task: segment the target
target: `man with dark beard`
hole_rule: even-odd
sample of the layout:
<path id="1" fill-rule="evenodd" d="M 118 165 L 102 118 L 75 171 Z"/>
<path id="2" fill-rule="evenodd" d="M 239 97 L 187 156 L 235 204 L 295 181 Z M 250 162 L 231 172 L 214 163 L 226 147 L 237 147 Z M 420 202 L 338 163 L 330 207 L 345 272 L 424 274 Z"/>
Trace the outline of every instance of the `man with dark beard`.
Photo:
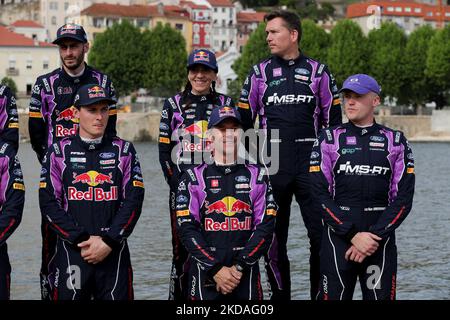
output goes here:
<path id="1" fill-rule="evenodd" d="M 50 73 L 38 77 L 33 88 L 29 109 L 29 131 L 32 148 L 36 153 L 41 164 L 49 146 L 67 136 L 76 134 L 78 130 L 78 120 L 75 116 L 74 100 L 76 93 L 81 86 L 88 84 L 96 84 L 101 87 L 116 101 L 115 90 L 109 77 L 87 65 L 84 61 L 85 55 L 89 49 L 89 45 L 86 34 L 82 26 L 68 23 L 58 29 L 56 39 L 52 42 L 58 46 L 61 60 L 61 68 L 56 69 Z M 55 250 L 56 238 L 54 234 L 50 229 L 48 224 L 43 220 L 41 230 L 43 239 L 42 252 L 41 279 L 41 295 L 44 300 L 49 299 L 48 289 L 47 269 Z M 115 105 L 109 107 L 109 118 L 105 134 L 111 137 L 116 136 L 116 126 L 117 111 Z M 74 163 L 74 165 L 84 165 L 81 163 Z"/>

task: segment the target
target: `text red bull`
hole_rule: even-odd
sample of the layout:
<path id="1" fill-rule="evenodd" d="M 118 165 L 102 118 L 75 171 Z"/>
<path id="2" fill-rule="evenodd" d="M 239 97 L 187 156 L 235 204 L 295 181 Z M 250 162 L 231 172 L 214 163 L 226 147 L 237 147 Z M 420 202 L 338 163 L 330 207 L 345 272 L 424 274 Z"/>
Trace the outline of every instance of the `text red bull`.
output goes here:
<path id="1" fill-rule="evenodd" d="M 68 199 L 72 201 L 113 201 L 118 199 L 118 193 L 117 186 L 112 186 L 109 191 L 106 191 L 101 188 L 97 188 L 89 187 L 87 191 L 79 191 L 74 187 L 68 187 Z"/>
<path id="2" fill-rule="evenodd" d="M 239 221 L 239 219 L 235 217 L 226 217 L 224 222 L 219 222 L 215 221 L 211 218 L 205 218 L 205 231 L 237 231 L 252 230 L 252 217 L 246 217 L 244 221 Z"/>

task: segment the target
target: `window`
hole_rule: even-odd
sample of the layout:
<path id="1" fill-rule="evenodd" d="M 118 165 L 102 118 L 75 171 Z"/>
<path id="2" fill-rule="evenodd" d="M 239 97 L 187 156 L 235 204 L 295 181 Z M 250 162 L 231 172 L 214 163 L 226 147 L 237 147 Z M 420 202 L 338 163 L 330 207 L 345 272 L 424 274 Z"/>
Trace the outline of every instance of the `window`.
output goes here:
<path id="1" fill-rule="evenodd" d="M 205 35 L 205 45 L 209 45 L 210 43 L 210 36 L 209 35 Z"/>
<path id="2" fill-rule="evenodd" d="M 387 10 L 389 12 L 393 12 L 394 10 L 394 8 L 392 7 L 388 7 Z"/>
<path id="3" fill-rule="evenodd" d="M 54 16 L 52 16 L 51 20 L 51 24 L 54 25 L 58 24 L 57 23 L 57 18 Z"/>
<path id="4" fill-rule="evenodd" d="M 144 28 L 149 26 L 149 24 L 148 20 L 142 19 L 137 19 L 136 24 L 136 26 L 140 28 Z"/>
<path id="5" fill-rule="evenodd" d="M 181 24 L 177 23 L 176 25 L 175 23 L 175 29 L 181 31 L 183 31 L 183 24 Z"/>
<path id="6" fill-rule="evenodd" d="M 193 29 L 194 33 L 199 33 L 199 28 L 200 30 L 199 24 L 194 24 Z"/>
<path id="7" fill-rule="evenodd" d="M 103 25 L 104 18 L 93 18 L 93 23 L 94 27 L 99 28 L 101 28 Z"/>
<path id="8" fill-rule="evenodd" d="M 205 33 L 209 33 L 210 29 L 210 25 L 209 24 L 205 24 L 204 27 L 204 31 Z"/>
<path id="9" fill-rule="evenodd" d="M 43 69 L 45 70 L 49 68 L 49 60 L 48 58 L 44 58 L 43 61 Z"/>
<path id="10" fill-rule="evenodd" d="M 397 12 L 402 12 L 402 8 L 400 7 L 396 7 L 395 10 Z"/>
<path id="11" fill-rule="evenodd" d="M 226 20 L 224 19 L 222 19 L 222 27 L 226 27 Z"/>
<path id="12" fill-rule="evenodd" d="M 214 47 L 218 47 L 219 45 L 219 41 L 218 40 L 214 40 Z"/>
<path id="13" fill-rule="evenodd" d="M 53 1 L 49 3 L 49 6 L 50 10 L 58 10 L 58 2 L 53 2 Z"/>
<path id="14" fill-rule="evenodd" d="M 200 42 L 200 36 L 198 34 L 194 34 L 193 39 L 193 44 L 199 44 Z"/>
<path id="15" fill-rule="evenodd" d="M 223 7 L 222 9 L 222 13 L 225 13 L 226 12 L 226 8 Z"/>
<path id="16" fill-rule="evenodd" d="M 433 16 L 433 12 L 427 12 L 427 16 L 431 16 L 429 17 Z"/>
<path id="17" fill-rule="evenodd" d="M 222 29 L 222 35 L 226 35 L 226 31 L 228 31 L 226 29 Z"/>
<path id="18" fill-rule="evenodd" d="M 410 7 L 406 7 L 405 10 L 405 12 L 411 12 L 411 8 Z"/>
<path id="19" fill-rule="evenodd" d="M 26 93 L 27 95 L 31 95 L 32 91 L 32 87 L 33 85 L 29 83 L 27 83 L 26 86 Z"/>
<path id="20" fill-rule="evenodd" d="M 69 6 L 69 3 L 67 2 L 65 2 L 64 5 L 64 9 L 66 12 Z"/>
<path id="21" fill-rule="evenodd" d="M 15 70 L 16 65 L 16 61 L 15 57 L 9 57 L 9 69 L 11 70 Z"/>
<path id="22" fill-rule="evenodd" d="M 218 8 L 214 8 L 214 12 L 217 13 L 218 12 Z"/>
<path id="23" fill-rule="evenodd" d="M 415 8 L 414 11 L 416 13 L 421 13 L 421 8 Z"/>
<path id="24" fill-rule="evenodd" d="M 28 59 L 27 57 L 26 64 L 26 68 L 28 69 L 32 69 L 32 60 L 30 56 Z"/>

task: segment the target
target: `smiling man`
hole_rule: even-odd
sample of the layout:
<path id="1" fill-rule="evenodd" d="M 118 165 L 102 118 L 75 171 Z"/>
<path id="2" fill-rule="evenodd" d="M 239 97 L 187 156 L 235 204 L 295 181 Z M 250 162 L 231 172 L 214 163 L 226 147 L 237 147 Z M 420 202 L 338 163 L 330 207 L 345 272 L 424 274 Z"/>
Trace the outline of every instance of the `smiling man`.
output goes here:
<path id="1" fill-rule="evenodd" d="M 144 185 L 139 162 L 134 148 L 132 144 L 119 138 L 105 135 L 108 119 L 109 106 L 115 103 L 105 89 L 95 84 L 80 87 L 75 99 L 75 116 L 79 121 L 79 129 L 76 135 L 65 138 L 51 146 L 43 161 L 39 197 L 39 201 L 42 215 L 57 236 L 55 253 L 48 266 L 47 280 L 51 290 L 51 298 L 55 300 L 90 300 L 91 298 L 105 300 L 118 300 L 133 299 L 132 270 L 127 242 L 140 216 L 144 194 Z"/>
<path id="2" fill-rule="evenodd" d="M 350 122 L 324 130 L 315 144 L 310 158 L 310 170 L 313 193 L 316 201 L 320 204 L 322 216 L 325 225 L 320 257 L 321 277 L 318 299 L 329 300 L 352 299 L 358 276 L 364 300 L 395 300 L 396 292 L 397 251 L 395 243 L 395 230 L 403 221 L 411 210 L 413 200 L 415 179 L 413 154 L 408 142 L 402 132 L 376 124 L 373 111 L 380 103 L 380 96 L 381 89 L 376 80 L 366 74 L 357 74 L 349 77 L 343 84 L 344 110 Z"/>
<path id="3" fill-rule="evenodd" d="M 109 77 L 87 65 L 84 61 L 86 55 L 89 50 L 89 45 L 86 34 L 82 26 L 68 23 L 60 27 L 57 32 L 57 36 L 53 43 L 57 45 L 61 60 L 61 68 L 56 69 L 49 73 L 38 77 L 33 89 L 29 107 L 29 133 L 32 147 L 41 163 L 44 156 L 49 146 L 67 136 L 76 134 L 79 126 L 78 119 L 75 115 L 74 99 L 77 91 L 82 85 L 95 83 L 104 88 L 114 101 L 116 99 L 115 90 Z M 41 226 L 41 230 L 43 242 L 42 251 L 41 280 L 41 295 L 44 300 L 49 298 L 48 292 L 49 288 L 46 279 L 48 264 L 53 255 L 56 237 L 44 220 Z M 116 108 L 114 104 L 109 107 L 109 116 L 106 134 L 110 136 L 116 136 Z"/>

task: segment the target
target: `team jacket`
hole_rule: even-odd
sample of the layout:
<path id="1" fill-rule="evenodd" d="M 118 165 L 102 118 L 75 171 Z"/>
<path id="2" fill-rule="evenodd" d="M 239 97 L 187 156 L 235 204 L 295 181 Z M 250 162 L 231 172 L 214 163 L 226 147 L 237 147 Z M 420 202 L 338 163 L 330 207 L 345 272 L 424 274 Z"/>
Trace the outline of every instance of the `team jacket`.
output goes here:
<path id="1" fill-rule="evenodd" d="M 198 96 L 191 94 L 188 95 L 189 104 L 187 107 L 181 93 L 175 96 L 170 98 L 165 101 L 161 115 L 159 142 L 159 154 L 160 162 L 166 181 L 169 182 L 178 166 L 185 168 L 185 164 L 194 163 L 194 157 L 199 157 L 201 160 L 201 154 L 210 150 L 209 144 L 206 139 L 207 124 L 213 107 L 222 106 L 226 105 L 234 108 L 234 103 L 230 97 L 218 93 L 216 98 L 211 94 Z M 193 167 L 202 163 L 198 161 Z"/>
<path id="2" fill-rule="evenodd" d="M 411 210 L 413 199 L 415 178 L 413 153 L 407 141 L 402 132 L 393 130 L 375 123 L 370 128 L 359 128 L 350 123 L 323 130 L 314 146 L 311 155 L 310 171 L 312 182 L 312 193 L 320 204 L 324 221 L 328 224 L 335 233 L 350 240 L 358 231 L 368 231 L 386 239 L 402 222 Z"/>
<path id="3" fill-rule="evenodd" d="M 222 166 L 204 164 L 186 171 L 179 185 L 176 201 L 176 211 L 178 223 L 177 228 L 183 243 L 192 256 L 201 263 L 207 273 L 213 275 L 223 266 L 240 265 L 245 269 L 255 264 L 271 243 L 272 236 L 274 229 L 277 207 L 274 201 L 270 184 L 264 170 L 252 165 L 244 165 Z"/>
<path id="4" fill-rule="evenodd" d="M 106 75 L 86 65 L 86 69 L 80 77 L 74 78 L 67 74 L 63 68 L 56 69 L 52 72 L 39 77 L 38 78 L 33 88 L 29 108 L 29 131 L 32 146 L 37 155 L 40 162 L 51 144 L 67 136 L 72 135 L 77 133 L 78 125 L 78 119 L 75 118 L 73 105 L 75 96 L 79 87 L 86 84 L 97 84 L 109 91 L 110 95 L 116 100 L 115 91 L 110 78 Z M 116 125 L 117 111 L 115 106 L 110 106 L 109 118 L 106 133 L 111 136 L 116 136 Z"/>
<path id="5" fill-rule="evenodd" d="M 25 191 L 23 177 L 19 161 L 16 154 L 15 148 L 8 142 L 0 141 L 0 246 L 4 244 L 8 238 L 20 224 L 24 207 Z"/>
<path id="6" fill-rule="evenodd" d="M 8 142 L 17 150 L 18 146 L 19 134 L 19 129 L 18 114 L 16 105 L 16 101 L 11 91 L 8 87 L 4 85 L 0 85 L 0 137 L 3 142 Z"/>
<path id="7" fill-rule="evenodd" d="M 116 247 L 131 234 L 141 212 L 144 195 L 144 185 L 139 162 L 134 147 L 131 143 L 118 138 L 104 138 L 100 144 L 90 144 L 83 142 L 77 134 L 53 144 L 44 158 L 41 176 L 39 195 L 40 208 L 43 218 L 62 239 L 74 244 L 88 239 L 90 235 L 99 235 L 112 248 Z"/>

